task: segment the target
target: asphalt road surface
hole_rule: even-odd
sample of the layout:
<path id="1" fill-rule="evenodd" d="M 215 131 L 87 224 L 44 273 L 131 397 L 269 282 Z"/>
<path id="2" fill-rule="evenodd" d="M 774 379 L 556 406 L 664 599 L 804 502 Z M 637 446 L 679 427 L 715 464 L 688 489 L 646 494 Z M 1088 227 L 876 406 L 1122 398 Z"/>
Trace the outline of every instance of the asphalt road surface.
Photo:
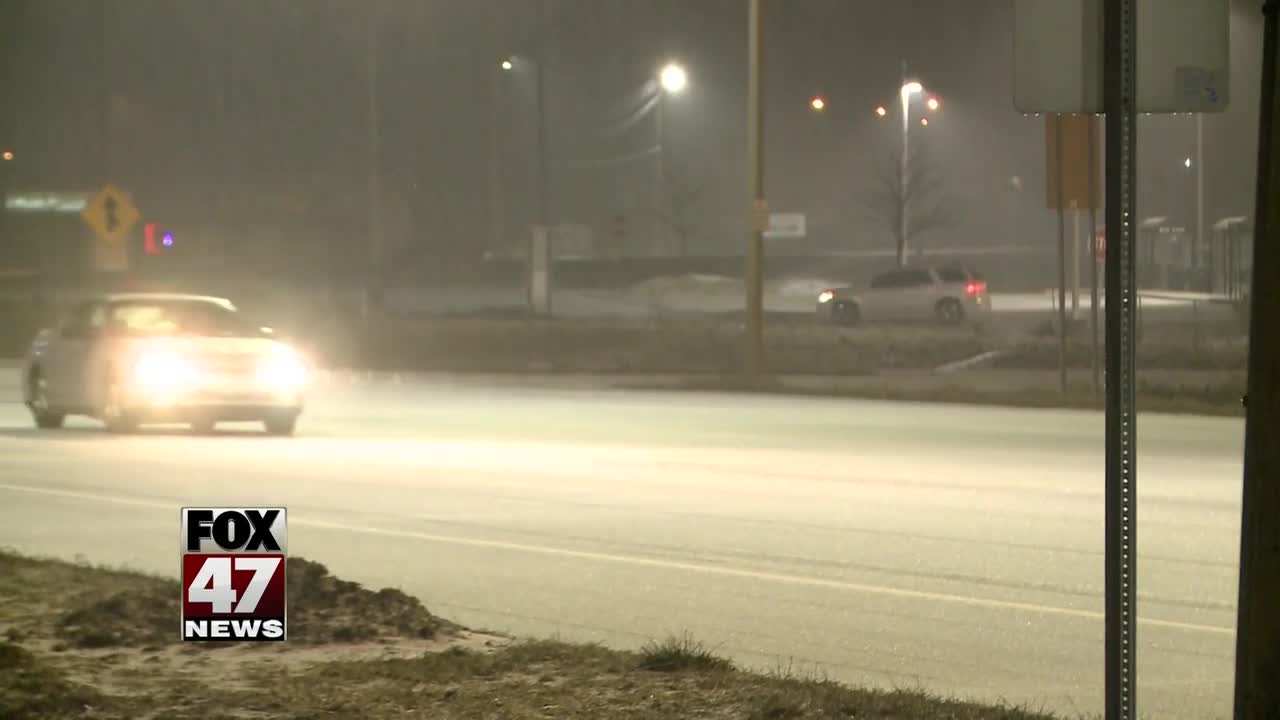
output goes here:
<path id="1" fill-rule="evenodd" d="M 86 420 L 61 431 L 33 431 L 8 376 L 1 385 L 0 454 L 0 547 L 174 574 L 181 505 L 286 505 L 290 508 L 290 552 L 321 561 L 342 576 L 376 586 L 395 585 L 423 598 L 432 610 L 474 627 L 632 647 L 683 631 L 750 666 L 822 672 L 833 679 L 1024 703 L 1073 713 L 1099 711 L 1103 693 L 1103 418 L 1099 414 L 726 395 L 633 393 L 446 381 L 340 383 L 317 389 L 296 438 L 268 438 L 251 427 L 202 438 L 161 430 L 134 437 L 111 437 Z M 1139 421 L 1139 706 L 1145 717 L 1205 719 L 1230 716 L 1243 431 L 1240 420 L 1150 417 Z"/>

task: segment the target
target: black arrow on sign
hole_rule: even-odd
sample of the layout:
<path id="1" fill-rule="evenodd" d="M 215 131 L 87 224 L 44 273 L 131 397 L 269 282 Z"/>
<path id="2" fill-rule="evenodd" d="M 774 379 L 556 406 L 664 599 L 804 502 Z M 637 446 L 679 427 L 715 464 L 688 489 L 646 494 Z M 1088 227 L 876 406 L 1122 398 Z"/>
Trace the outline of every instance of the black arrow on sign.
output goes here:
<path id="1" fill-rule="evenodd" d="M 105 220 L 105 226 L 108 233 L 114 233 L 119 225 L 119 220 L 117 217 L 118 204 L 114 197 L 109 196 L 104 200 Z"/>

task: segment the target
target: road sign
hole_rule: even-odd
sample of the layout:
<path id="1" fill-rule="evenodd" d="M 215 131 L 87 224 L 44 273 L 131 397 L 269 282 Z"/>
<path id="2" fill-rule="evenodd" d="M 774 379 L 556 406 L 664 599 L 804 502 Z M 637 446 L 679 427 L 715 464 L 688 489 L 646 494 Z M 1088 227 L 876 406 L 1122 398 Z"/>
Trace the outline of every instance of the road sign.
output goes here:
<path id="1" fill-rule="evenodd" d="M 769 215 L 769 222 L 768 229 L 763 236 L 767 239 L 798 239 L 806 237 L 806 215 L 799 213 L 774 213 Z"/>
<path id="2" fill-rule="evenodd" d="M 1047 190 L 1047 208 L 1053 210 L 1084 210 L 1101 208 L 1102 170 L 1104 165 L 1100 151 L 1103 145 L 1101 141 L 1102 134 L 1093 115 L 1073 114 L 1066 115 L 1048 114 L 1045 119 Z M 1058 183 L 1060 173 L 1062 181 L 1062 208 L 1058 207 Z M 1061 164 L 1058 159 L 1058 132 L 1061 132 Z M 1090 136 L 1090 124 L 1094 125 L 1092 143 Z M 1091 145 L 1094 158 L 1090 163 Z M 1091 169 L 1093 174 L 1092 184 L 1090 180 Z"/>
<path id="3" fill-rule="evenodd" d="M 112 184 L 107 184 L 90 198 L 87 205 L 81 213 L 83 219 L 95 233 L 101 242 L 110 245 L 120 244 L 134 224 L 140 219 L 141 215 L 129 194 Z"/>
<path id="4" fill-rule="evenodd" d="M 1230 3 L 1224 0 L 1136 0 L 1137 27 L 1136 88 L 1137 113 L 1218 113 L 1226 110 L 1229 100 L 1230 28 Z M 1015 0 L 1014 67 L 1014 104 L 1022 113 L 1104 113 L 1103 54 L 1103 0 Z"/>

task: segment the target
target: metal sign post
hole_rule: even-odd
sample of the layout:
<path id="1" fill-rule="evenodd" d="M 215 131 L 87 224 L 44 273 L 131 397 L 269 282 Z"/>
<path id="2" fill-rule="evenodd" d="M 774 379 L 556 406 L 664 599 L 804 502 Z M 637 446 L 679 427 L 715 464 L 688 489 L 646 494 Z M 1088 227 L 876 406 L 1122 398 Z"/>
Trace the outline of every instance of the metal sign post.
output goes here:
<path id="1" fill-rule="evenodd" d="M 1136 299 L 1135 245 L 1136 189 L 1135 155 L 1137 107 L 1137 0 L 1106 0 L 1104 20 L 1104 95 L 1106 115 L 1106 263 L 1105 267 L 1106 329 L 1105 625 L 1105 717 L 1109 720 L 1135 720 L 1136 609 L 1136 486 L 1135 329 Z"/>

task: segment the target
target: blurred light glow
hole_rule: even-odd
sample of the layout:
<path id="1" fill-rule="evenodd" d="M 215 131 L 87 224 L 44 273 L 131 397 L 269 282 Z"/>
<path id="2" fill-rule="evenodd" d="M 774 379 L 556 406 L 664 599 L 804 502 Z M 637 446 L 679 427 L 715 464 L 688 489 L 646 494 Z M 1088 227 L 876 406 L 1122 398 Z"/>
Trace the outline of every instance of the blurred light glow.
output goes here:
<path id="1" fill-rule="evenodd" d="M 672 63 L 664 67 L 660 74 L 660 82 L 663 89 L 669 93 L 680 93 L 686 88 L 688 80 L 686 71 L 682 66 Z"/>
<path id="2" fill-rule="evenodd" d="M 162 244 L 167 247 L 172 246 L 174 242 L 174 238 L 172 233 L 165 233 L 162 238 Z"/>
<path id="3" fill-rule="evenodd" d="M 921 118 L 921 125 L 924 126 L 928 126 L 929 122 L 927 118 Z"/>
<path id="4" fill-rule="evenodd" d="M 513 69 L 514 65 L 510 59 L 507 59 L 502 61 L 501 65 L 502 69 L 508 71 Z"/>
<path id="5" fill-rule="evenodd" d="M 935 97 L 928 99 L 927 105 L 930 110 L 935 111 L 939 109 L 940 105 L 940 101 Z"/>
<path id="6" fill-rule="evenodd" d="M 1191 168 L 1193 164 L 1192 158 L 1189 157 L 1185 159 L 1184 164 L 1187 169 Z"/>
<path id="7" fill-rule="evenodd" d="M 811 99 L 811 107 L 816 111 L 821 111 L 825 109 L 826 104 L 825 99 L 819 96 L 815 96 L 815 97 Z"/>
<path id="8" fill-rule="evenodd" d="M 883 117 L 887 116 L 887 109 L 883 106 L 878 106 L 875 111 L 878 116 Z"/>
<path id="9" fill-rule="evenodd" d="M 9 150 L 4 150 L 2 156 L 5 161 L 10 161 L 14 159 L 15 155 L 13 151 Z"/>
<path id="10" fill-rule="evenodd" d="M 907 83 L 902 86 L 901 93 L 904 99 L 908 98 L 913 95 L 923 92 L 923 87 L 921 83 L 912 81 Z"/>

